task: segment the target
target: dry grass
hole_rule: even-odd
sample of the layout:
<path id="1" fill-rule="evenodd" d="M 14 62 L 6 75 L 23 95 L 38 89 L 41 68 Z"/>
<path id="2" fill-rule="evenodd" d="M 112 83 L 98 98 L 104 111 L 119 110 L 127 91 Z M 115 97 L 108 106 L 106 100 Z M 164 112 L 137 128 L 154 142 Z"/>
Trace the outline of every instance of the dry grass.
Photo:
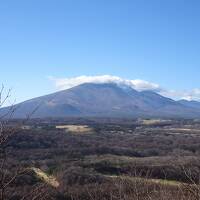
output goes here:
<path id="1" fill-rule="evenodd" d="M 64 129 L 68 132 L 76 134 L 83 134 L 90 133 L 94 130 L 92 128 L 86 125 L 59 125 L 55 127 L 58 129 Z"/>
<path id="2" fill-rule="evenodd" d="M 59 183 L 56 179 L 55 177 L 51 176 L 50 176 L 41 170 L 42 169 L 32 167 L 31 169 L 36 175 L 36 176 L 44 182 L 51 186 L 55 188 L 59 187 Z"/>
<path id="3" fill-rule="evenodd" d="M 151 119 L 147 120 L 142 120 L 141 123 L 143 125 L 155 125 L 166 122 L 169 122 L 171 120 L 167 120 L 155 119 Z"/>
<path id="4" fill-rule="evenodd" d="M 119 179 L 127 181 L 133 181 L 142 182 L 146 182 L 150 184 L 157 184 L 165 186 L 179 186 L 183 185 L 183 183 L 178 181 L 169 180 L 159 179 L 146 178 L 140 177 L 122 176 L 112 175 L 113 176 L 107 175 L 105 175 L 105 177 L 115 179 Z"/>
<path id="5" fill-rule="evenodd" d="M 171 131 L 176 131 L 187 132 L 200 133 L 200 130 L 198 129 L 184 128 L 169 128 L 166 130 Z"/>

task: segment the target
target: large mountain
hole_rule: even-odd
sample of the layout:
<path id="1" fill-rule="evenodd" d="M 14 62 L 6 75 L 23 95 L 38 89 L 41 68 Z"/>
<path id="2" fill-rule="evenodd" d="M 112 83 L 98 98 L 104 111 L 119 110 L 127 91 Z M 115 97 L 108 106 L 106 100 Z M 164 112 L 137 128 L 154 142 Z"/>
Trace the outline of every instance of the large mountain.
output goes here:
<path id="1" fill-rule="evenodd" d="M 200 108 L 190 106 L 174 100 L 164 97 L 152 91 L 146 91 L 140 92 L 126 86 L 120 86 L 112 83 L 102 84 L 87 83 L 62 91 L 52 94 L 32 99 L 16 105 L 14 106 L 18 109 L 14 112 L 14 117 L 19 118 L 23 118 L 28 115 L 26 114 L 35 113 L 31 116 L 40 118 L 45 117 L 57 117 L 78 116 L 82 117 L 86 116 L 105 117 L 174 117 L 193 118 L 200 117 Z M 8 113 L 9 107 L 0 110 L 1 115 L 2 114 Z"/>

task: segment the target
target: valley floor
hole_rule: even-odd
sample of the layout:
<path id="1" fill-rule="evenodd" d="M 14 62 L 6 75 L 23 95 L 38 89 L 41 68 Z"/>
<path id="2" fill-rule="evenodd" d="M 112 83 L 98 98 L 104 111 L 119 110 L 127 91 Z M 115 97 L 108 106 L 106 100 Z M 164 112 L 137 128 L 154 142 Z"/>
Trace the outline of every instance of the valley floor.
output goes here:
<path id="1" fill-rule="evenodd" d="M 5 173 L 7 183 L 18 172 L 19 174 L 5 191 L 5 199 L 26 200 L 30 199 L 81 200 L 130 200 L 134 199 L 139 200 L 195 200 L 200 199 L 200 188 L 199 184 L 200 164 L 200 122 L 197 120 L 127 120 L 112 119 L 108 120 L 100 119 L 62 119 L 64 120 L 44 121 L 40 121 L 34 120 L 27 124 L 28 129 L 23 127 L 17 130 L 8 141 L 6 145 L 7 154 L 7 158 L 1 173 Z M 19 122 L 13 122 L 13 127 Z"/>

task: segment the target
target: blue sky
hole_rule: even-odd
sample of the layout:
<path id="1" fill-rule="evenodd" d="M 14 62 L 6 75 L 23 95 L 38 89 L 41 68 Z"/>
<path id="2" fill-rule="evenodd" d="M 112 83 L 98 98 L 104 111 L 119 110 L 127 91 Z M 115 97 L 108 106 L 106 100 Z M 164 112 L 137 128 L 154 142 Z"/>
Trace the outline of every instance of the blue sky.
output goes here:
<path id="1" fill-rule="evenodd" d="M 196 88 L 200 88 L 200 61 L 199 57 L 200 47 L 200 1 L 196 0 L 191 1 L 187 0 L 75 0 L 2 0 L 0 4 L 0 82 L 4 83 L 7 87 L 13 87 L 13 96 L 19 101 L 53 92 L 57 89 L 54 82 L 48 79 L 49 75 L 55 78 L 67 78 L 85 75 L 89 76 L 106 74 L 133 80 L 138 79 L 144 80 L 158 84 L 163 88 L 170 90 L 181 91 L 190 91 Z"/>

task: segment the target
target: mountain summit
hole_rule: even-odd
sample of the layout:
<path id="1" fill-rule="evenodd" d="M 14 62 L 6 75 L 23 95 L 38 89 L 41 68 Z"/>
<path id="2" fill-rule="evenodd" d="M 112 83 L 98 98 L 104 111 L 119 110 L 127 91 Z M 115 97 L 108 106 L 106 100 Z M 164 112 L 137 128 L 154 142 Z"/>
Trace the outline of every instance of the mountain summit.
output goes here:
<path id="1" fill-rule="evenodd" d="M 13 116 L 16 118 L 24 118 L 36 108 L 38 107 L 37 111 L 33 115 L 33 117 L 41 118 L 48 117 L 62 117 L 73 116 L 84 117 L 88 116 L 101 117 L 174 117 L 193 118 L 200 117 L 200 108 L 194 107 L 180 101 L 176 101 L 162 96 L 152 91 L 144 91 L 140 92 L 135 90 L 130 87 L 123 87 L 123 85 L 119 85 L 112 83 L 97 84 L 95 83 L 85 83 L 80 85 L 79 85 L 72 88 L 48 95 L 29 100 L 16 105 L 17 109 Z M 6 113 L 10 107 L 1 109 L 0 113 Z"/>

